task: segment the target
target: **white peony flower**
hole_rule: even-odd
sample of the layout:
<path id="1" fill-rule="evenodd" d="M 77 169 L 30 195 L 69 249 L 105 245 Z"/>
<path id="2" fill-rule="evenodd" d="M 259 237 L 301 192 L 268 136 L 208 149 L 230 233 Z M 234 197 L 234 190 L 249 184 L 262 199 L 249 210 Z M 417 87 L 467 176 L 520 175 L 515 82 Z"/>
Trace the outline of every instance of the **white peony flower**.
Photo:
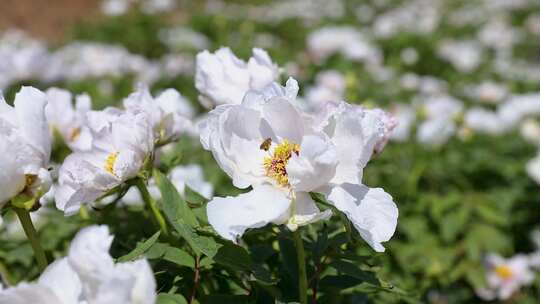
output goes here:
<path id="1" fill-rule="evenodd" d="M 123 103 L 128 112 L 145 112 L 150 117 L 154 132 L 154 137 L 159 145 L 176 140 L 183 133 L 191 129 L 191 121 L 188 119 L 194 115 L 194 110 L 189 103 L 179 92 L 174 89 L 168 89 L 164 91 L 157 97 L 153 98 L 146 86 L 140 85 L 136 91 L 124 99 Z"/>
<path id="2" fill-rule="evenodd" d="M 315 61 L 320 62 L 325 60 L 331 56 L 338 53 L 351 60 L 375 64 L 381 62 L 382 58 L 382 54 L 380 50 L 373 45 L 364 34 L 352 27 L 333 27 L 329 26 L 317 30 L 309 34 L 307 41 L 307 45 L 309 53 Z"/>
<path id="3" fill-rule="evenodd" d="M 540 93 L 527 93 L 529 94 L 516 95 L 512 96 L 506 101 L 498 107 L 497 111 L 502 120 L 509 126 L 517 126 L 524 118 L 540 114 Z"/>
<path id="4" fill-rule="evenodd" d="M 19 304 L 33 303 L 40 304 L 79 304 L 94 303 L 145 304 L 156 303 L 156 285 L 153 273 L 147 260 L 143 259 L 132 262 L 121 263 L 115 264 L 113 259 L 108 252 L 113 239 L 106 226 L 91 226 L 81 230 L 73 240 L 67 257 L 59 259 L 47 267 L 36 283 L 21 283 L 14 287 L 0 290 L 0 303 Z"/>
<path id="5" fill-rule="evenodd" d="M 531 270 L 526 256 L 522 255 L 517 255 L 509 259 L 505 259 L 495 254 L 492 254 L 486 257 L 487 271 L 486 275 L 487 283 L 487 288 L 476 290 L 478 296 L 486 300 L 495 300 L 493 299 L 505 300 L 509 298 L 523 286 L 531 284 L 534 279 L 534 274 Z"/>
<path id="6" fill-rule="evenodd" d="M 344 103 L 330 103 L 314 116 L 309 116 L 294 106 L 298 88 L 295 80 L 289 79 L 285 88 L 274 84 L 261 91 L 249 91 L 240 105 L 222 105 L 210 112 L 208 118 L 201 125 L 201 142 L 204 148 L 211 151 L 219 165 L 232 179 L 235 187 L 254 189 L 236 197 L 214 198 L 206 205 L 209 222 L 222 237 L 235 241 L 248 229 L 262 227 L 269 223 L 284 224 L 292 231 L 299 227 L 331 216 L 330 210 L 321 212 L 311 198 L 309 191 L 325 193 L 335 206 L 346 214 L 366 241 L 377 251 L 384 251 L 380 243 L 389 239 L 395 230 L 397 219 L 397 209 L 390 196 L 381 189 L 371 189 L 361 184 L 362 171 L 376 149 L 382 148 L 391 128 L 386 126 L 382 111 L 364 109 Z"/>
<path id="7" fill-rule="evenodd" d="M 464 118 L 464 122 L 465 126 L 474 131 L 480 133 L 484 133 L 493 135 L 497 135 L 501 134 L 506 131 L 507 127 L 502 119 L 498 116 L 496 112 L 492 111 L 479 107 L 475 107 L 468 110 L 465 114 Z"/>
<path id="8" fill-rule="evenodd" d="M 32 87 L 23 87 L 16 95 L 13 107 L 7 104 L 0 94 L 0 155 L 4 156 L 0 160 L 0 206 L 20 194 L 34 198 L 38 198 L 49 190 L 51 179 L 48 169 L 51 150 L 51 140 L 45 115 L 46 97 L 44 93 Z"/>
<path id="9" fill-rule="evenodd" d="M 110 108 L 99 112 L 93 111 L 88 114 L 88 122 L 93 138 L 92 148 L 88 151 L 75 152 L 66 158 L 59 171 L 59 185 L 55 192 L 56 207 L 68 214 L 77 213 L 82 203 L 91 203 L 106 193 L 129 179 L 136 177 L 145 163 L 150 159 L 153 152 L 154 144 L 153 128 L 151 120 L 145 112 L 125 112 Z"/>
<path id="10" fill-rule="evenodd" d="M 75 99 L 75 108 L 72 103 L 72 96 L 70 92 L 62 89 L 55 88 L 51 88 L 46 91 L 48 102 L 46 109 L 46 116 L 50 127 L 52 131 L 57 131 L 62 137 L 65 143 L 73 150 L 87 150 L 91 148 L 92 140 L 90 129 L 86 126 L 86 113 L 91 110 L 91 101 L 89 95 L 78 95 Z"/>
<path id="11" fill-rule="evenodd" d="M 530 143 L 540 147 L 540 122 L 534 119 L 528 118 L 521 123 L 520 129 L 520 133 L 521 137 Z"/>
<path id="12" fill-rule="evenodd" d="M 306 90 L 306 104 L 299 104 L 307 110 L 314 111 L 323 106 L 328 102 L 336 102 L 343 100 L 346 87 L 345 77 L 339 72 L 333 70 L 329 70 L 318 73 L 316 77 L 316 83 L 314 87 L 311 87 Z"/>
<path id="13" fill-rule="evenodd" d="M 463 73 L 469 73 L 476 69 L 481 62 L 482 56 L 482 49 L 480 44 L 475 41 L 460 41 L 446 40 L 441 43 L 438 51 L 440 56 L 444 59 L 448 61 L 458 70 Z"/>
<path id="14" fill-rule="evenodd" d="M 199 99 L 203 105 L 209 108 L 222 104 L 240 104 L 247 91 L 252 89 L 259 90 L 275 81 L 279 75 L 279 71 L 277 65 L 273 63 L 267 52 L 261 49 L 254 48 L 252 57 L 246 62 L 236 57 L 229 48 L 220 48 L 214 53 L 204 51 L 198 54 L 196 60 L 196 68 L 195 85 L 200 94 Z"/>
<path id="15" fill-rule="evenodd" d="M 443 95 L 439 96 L 433 96 L 425 100 L 423 107 L 423 113 L 427 119 L 419 125 L 417 133 L 417 138 L 420 143 L 436 146 L 446 143 L 457 130 L 456 121 L 462 114 L 463 108 L 462 102 L 448 95 Z"/>
<path id="16" fill-rule="evenodd" d="M 508 94 L 508 89 L 504 85 L 496 83 L 492 81 L 485 81 L 477 85 L 471 86 L 466 88 L 466 93 L 472 98 L 479 101 L 484 103 L 497 104 L 501 102 Z"/>

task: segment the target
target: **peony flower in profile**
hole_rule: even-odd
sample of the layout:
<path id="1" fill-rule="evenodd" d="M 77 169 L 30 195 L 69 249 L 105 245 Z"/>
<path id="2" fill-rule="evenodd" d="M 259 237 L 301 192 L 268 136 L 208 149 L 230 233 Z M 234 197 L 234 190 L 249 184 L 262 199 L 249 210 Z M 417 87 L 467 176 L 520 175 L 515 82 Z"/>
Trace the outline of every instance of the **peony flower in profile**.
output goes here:
<path id="1" fill-rule="evenodd" d="M 129 95 L 123 102 L 124 106 L 129 113 L 145 112 L 150 119 L 154 131 L 154 135 L 157 145 L 161 145 L 178 139 L 182 133 L 184 133 L 191 129 L 191 123 L 190 119 L 194 114 L 194 110 L 189 103 L 179 92 L 174 89 L 168 89 L 164 91 L 157 97 L 153 98 L 146 86 L 140 85 L 135 92 Z"/>
<path id="2" fill-rule="evenodd" d="M 154 147 L 154 135 L 152 121 L 145 112 L 124 112 L 113 108 L 109 108 L 103 111 L 93 111 L 88 114 L 88 125 L 92 133 L 93 140 L 92 147 L 89 151 L 77 151 L 66 158 L 59 171 L 58 187 L 55 192 L 56 207 L 68 214 L 76 213 L 82 204 L 91 203 L 111 190 L 137 175 L 143 168 L 144 164 L 151 159 Z"/>
<path id="3" fill-rule="evenodd" d="M 490 301 L 495 299 L 504 300 L 508 299 L 523 286 L 530 285 L 534 279 L 534 273 L 531 271 L 528 258 L 524 255 L 517 255 L 509 259 L 505 259 L 498 255 L 494 254 L 491 254 L 486 257 L 486 262 L 487 270 L 486 275 L 487 287 L 485 288 L 476 290 L 477 295 L 482 299 Z"/>
<path id="4" fill-rule="evenodd" d="M 75 97 L 75 107 L 72 102 L 72 94 L 66 90 L 55 88 L 51 88 L 46 91 L 48 102 L 46 109 L 46 115 L 51 131 L 56 132 L 60 135 L 65 143 L 73 150 L 87 150 L 91 148 L 92 140 L 90 129 L 86 126 L 86 115 L 91 109 L 91 101 L 89 96 L 84 94 Z"/>
<path id="5" fill-rule="evenodd" d="M 48 169 L 51 150 L 51 142 L 48 125 L 45 116 L 45 109 L 47 102 L 46 95 L 37 89 L 30 87 L 22 87 L 15 97 L 14 106 L 9 106 L 0 94 L 0 154 L 3 156 L 0 161 L 0 206 L 17 197 L 28 203 L 33 203 L 42 195 L 47 192 L 51 184 L 51 179 Z"/>
<path id="6" fill-rule="evenodd" d="M 146 259 L 116 264 L 108 252 L 114 237 L 109 234 L 108 227 L 95 225 L 82 229 L 75 237 L 69 249 L 68 256 L 60 259 L 49 265 L 36 282 L 32 283 L 23 282 L 15 286 L 0 291 L 0 303 L 19 304 L 33 303 L 40 304 L 72 304 L 95 303 L 145 304 L 156 303 L 156 283 L 150 266 Z"/>
<path id="7" fill-rule="evenodd" d="M 224 47 L 219 49 L 214 53 L 204 51 L 198 54 L 196 60 L 196 68 L 195 85 L 200 94 L 199 99 L 202 104 L 206 107 L 211 108 L 221 104 L 240 103 L 243 97 L 247 91 L 252 89 L 259 90 L 276 80 L 279 75 L 279 70 L 276 64 L 274 64 L 266 51 L 256 48 L 252 50 L 253 56 L 246 62 L 236 57 L 229 48 Z"/>
<path id="8" fill-rule="evenodd" d="M 222 237 L 235 241 L 248 229 L 262 227 L 269 223 L 284 224 L 293 231 L 299 227 L 331 216 L 331 210 L 320 211 L 308 192 L 323 192 L 337 208 L 346 214 L 365 240 L 377 251 L 385 250 L 380 243 L 389 240 L 396 227 L 398 211 L 391 197 L 380 188 L 372 189 L 361 184 L 362 171 L 376 149 L 382 149 L 391 128 L 386 126 L 386 114 L 382 111 L 365 109 L 345 103 L 328 103 L 325 108 L 313 115 L 309 115 L 296 108 L 295 101 L 298 91 L 297 81 L 289 78 L 285 88 L 275 83 L 260 91 L 248 91 L 241 103 L 222 105 L 210 112 L 208 118 L 200 125 L 202 146 L 211 152 L 221 168 L 231 177 L 234 185 L 242 189 L 252 187 L 252 191 L 233 197 L 215 197 L 206 205 L 209 222 Z"/>

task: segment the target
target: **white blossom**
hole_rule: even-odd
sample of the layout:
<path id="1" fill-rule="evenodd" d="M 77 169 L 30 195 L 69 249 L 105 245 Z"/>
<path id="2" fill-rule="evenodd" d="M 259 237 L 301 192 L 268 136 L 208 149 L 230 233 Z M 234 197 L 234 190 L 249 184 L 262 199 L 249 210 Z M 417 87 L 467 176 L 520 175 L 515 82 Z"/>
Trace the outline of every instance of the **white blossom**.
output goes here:
<path id="1" fill-rule="evenodd" d="M 191 122 L 189 118 L 194 115 L 194 110 L 187 99 L 174 89 L 167 89 L 155 98 L 152 97 L 147 87 L 141 84 L 135 92 L 129 95 L 123 102 L 124 106 L 129 113 L 145 112 L 150 119 L 154 132 L 155 139 L 159 145 L 178 139 L 182 133 L 187 132 L 191 127 Z"/>
<path id="2" fill-rule="evenodd" d="M 16 286 L 0 290 L 0 303 L 19 304 L 35 303 L 40 304 L 76 304 L 99 303 L 138 304 L 150 304 L 156 301 L 156 285 L 152 270 L 146 259 L 116 264 L 108 252 L 114 237 L 109 234 L 108 226 L 91 226 L 81 230 L 75 237 L 70 247 L 68 256 L 57 260 L 47 267 L 36 282 L 32 283 L 21 282 Z"/>
<path id="3" fill-rule="evenodd" d="M 66 144 L 73 150 L 87 150 L 91 148 L 92 140 L 91 132 L 86 125 L 86 113 L 91 110 L 91 101 L 89 96 L 84 94 L 75 97 L 75 107 L 72 102 L 72 94 L 68 91 L 56 88 L 50 88 L 46 91 L 48 102 L 46 109 L 46 116 L 51 130 L 59 133 Z"/>
<path id="4" fill-rule="evenodd" d="M 335 54 L 339 53 L 350 60 L 371 63 L 379 63 L 382 59 L 382 52 L 377 48 L 368 40 L 366 36 L 352 27 L 325 27 L 310 33 L 307 39 L 307 44 L 309 53 L 315 61 L 320 62 Z"/>
<path id="5" fill-rule="evenodd" d="M 75 152 L 66 158 L 59 171 L 59 184 L 55 194 L 56 207 L 68 214 L 72 214 L 78 211 L 81 205 L 85 203 L 92 203 L 100 197 L 129 179 L 136 177 L 145 163 L 149 161 L 153 152 L 154 144 L 153 127 L 150 117 L 144 112 L 123 112 L 116 109 L 110 108 L 99 112 L 95 111 L 88 113 L 88 123 L 93 136 L 92 148 L 87 151 Z"/>
<path id="6" fill-rule="evenodd" d="M 200 94 L 199 99 L 204 106 L 211 108 L 217 105 L 224 104 L 239 104 L 247 91 L 253 89 L 259 90 L 276 80 L 279 75 L 279 71 L 277 65 L 273 63 L 267 52 L 261 49 L 254 48 L 252 57 L 246 62 L 236 57 L 229 48 L 220 48 L 214 53 L 203 51 L 197 55 L 196 64 L 196 68 L 195 85 Z"/>
<path id="7" fill-rule="evenodd" d="M 285 88 L 275 84 L 261 91 L 251 91 L 246 94 L 241 104 L 220 106 L 213 110 L 201 125 L 201 142 L 204 148 L 211 151 L 218 164 L 232 179 L 235 186 L 239 188 L 253 187 L 252 191 L 233 197 L 216 197 L 207 204 L 208 221 L 222 237 L 235 241 L 248 229 L 262 227 L 269 223 L 286 224 L 289 229 L 295 230 L 299 227 L 331 216 L 331 210 L 321 212 L 309 195 L 311 191 L 324 193 L 335 206 L 347 215 L 364 239 L 377 251 L 385 250 L 380 243 L 389 240 L 395 230 L 398 211 L 391 197 L 379 188 L 369 188 L 361 184 L 362 171 L 375 150 L 382 149 L 392 127 L 385 125 L 386 120 L 384 111 L 368 110 L 343 103 L 329 103 L 313 116 L 305 114 L 295 106 L 298 86 L 295 80 L 289 79 Z"/>
<path id="8" fill-rule="evenodd" d="M 1 206 L 19 194 L 32 197 L 36 199 L 48 191 L 51 183 L 51 179 L 48 169 L 51 150 L 51 140 L 48 125 L 45 117 L 46 95 L 37 89 L 30 87 L 23 87 L 16 95 L 13 107 L 7 104 L 0 94 L 0 155 L 2 155 L 0 162 L 0 205 Z"/>
<path id="9" fill-rule="evenodd" d="M 509 259 L 505 259 L 495 254 L 491 254 L 486 257 L 487 270 L 486 274 L 487 286 L 486 288 L 475 290 L 478 296 L 486 300 L 495 300 L 493 299 L 505 300 L 509 298 L 523 286 L 530 285 L 534 279 L 534 275 L 530 268 L 527 257 L 523 255 L 517 255 Z"/>

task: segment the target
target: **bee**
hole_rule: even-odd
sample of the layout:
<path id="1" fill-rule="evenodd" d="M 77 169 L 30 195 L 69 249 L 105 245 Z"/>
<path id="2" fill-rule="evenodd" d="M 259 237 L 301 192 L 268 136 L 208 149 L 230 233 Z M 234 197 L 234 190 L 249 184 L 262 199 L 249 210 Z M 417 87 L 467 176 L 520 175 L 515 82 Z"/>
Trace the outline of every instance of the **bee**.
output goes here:
<path id="1" fill-rule="evenodd" d="M 260 149 L 266 151 L 268 151 L 272 143 L 272 142 L 271 138 L 268 138 L 264 140 L 260 146 Z"/>

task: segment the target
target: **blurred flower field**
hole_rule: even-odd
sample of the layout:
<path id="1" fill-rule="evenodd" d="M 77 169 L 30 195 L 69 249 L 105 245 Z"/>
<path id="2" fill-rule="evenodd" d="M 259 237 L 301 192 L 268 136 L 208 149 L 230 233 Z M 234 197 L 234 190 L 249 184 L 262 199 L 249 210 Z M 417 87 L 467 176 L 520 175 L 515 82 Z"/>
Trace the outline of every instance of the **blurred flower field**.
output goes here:
<path id="1" fill-rule="evenodd" d="M 47 31 L 6 26 L 0 32 L 0 157 L 0 304 L 23 303 L 428 303 L 539 303 L 540 283 L 540 2 L 533 0 L 313 0 L 247 1 L 203 0 L 99 0 L 87 18 L 76 18 L 52 38 L 39 35 Z"/>

